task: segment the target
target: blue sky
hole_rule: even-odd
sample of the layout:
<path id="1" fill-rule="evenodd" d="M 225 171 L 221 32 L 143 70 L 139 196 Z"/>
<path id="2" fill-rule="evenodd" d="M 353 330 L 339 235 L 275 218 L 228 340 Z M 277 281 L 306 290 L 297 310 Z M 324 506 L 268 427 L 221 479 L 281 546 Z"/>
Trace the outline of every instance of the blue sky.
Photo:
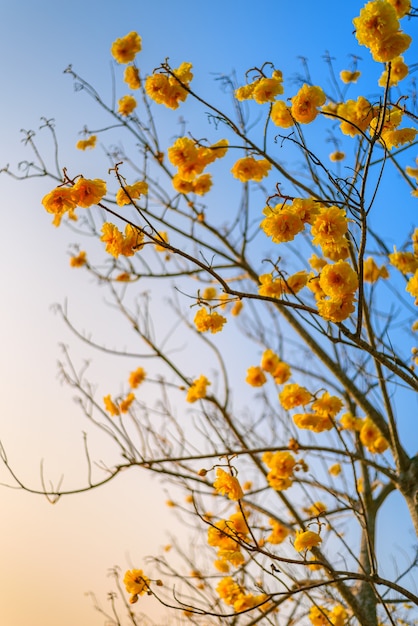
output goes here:
<path id="1" fill-rule="evenodd" d="M 213 0 L 209 3 L 189 0 L 120 1 L 94 0 L 63 2 L 4 0 L 0 25 L 0 80 L 2 87 L 0 138 L 0 166 L 29 158 L 20 141 L 20 129 L 38 128 L 41 116 L 55 119 L 65 164 L 94 169 L 93 157 L 75 151 L 74 145 L 84 124 L 97 124 L 97 109 L 83 94 L 75 93 L 69 77 L 62 72 L 69 64 L 110 99 L 111 92 L 110 45 L 114 39 L 136 29 L 144 40 L 139 64 L 149 72 L 168 56 L 174 67 L 183 61 L 192 61 L 195 73 L 194 88 L 209 98 L 222 98 L 213 74 L 235 71 L 240 78 L 248 68 L 270 61 L 283 71 L 286 80 L 301 70 L 298 56 L 308 57 L 315 80 L 327 87 L 327 73 L 322 57 L 327 49 L 335 58 L 338 71 L 348 66 L 351 52 L 358 53 L 351 21 L 359 12 L 363 2 L 262 0 L 257 3 Z M 85 328 L 102 328 L 100 308 L 91 305 L 91 281 L 68 267 L 67 247 L 74 237 L 67 229 L 53 229 L 39 202 L 51 186 L 50 181 L 40 179 L 19 184 L 2 175 L 0 182 L 3 234 L 3 275 L 0 367 L 5 395 L 0 420 L 0 434 L 13 464 L 31 484 L 39 484 L 39 462 L 42 457 L 54 481 L 64 470 L 70 484 L 83 476 L 83 465 L 73 460 L 81 455 L 83 422 L 73 402 L 71 391 L 60 385 L 56 375 L 59 342 L 76 343 L 49 306 L 68 298 L 76 320 Z M 101 626 L 104 620 L 94 613 L 83 593 L 92 589 L 104 598 L 110 587 L 105 571 L 114 564 L 133 565 L 165 543 L 164 529 L 174 524 L 167 515 L 164 491 L 159 492 L 145 475 L 123 476 L 114 484 L 96 493 L 67 499 L 52 507 L 43 498 L 1 489 L 2 529 L 0 536 L 0 596 L 3 626 L 72 626 L 76 623 Z M 114 381 L 110 361 L 92 362 L 92 373 L 109 385 Z M 177 123 L 179 113 L 162 113 L 167 135 Z M 366 77 L 379 74 L 370 66 L 367 49 L 360 50 Z M 73 353 L 80 359 L 87 355 L 84 346 L 77 346 Z M 144 515 L 144 510 L 152 510 L 152 517 Z M 414 22 L 408 32 L 417 31 Z"/>

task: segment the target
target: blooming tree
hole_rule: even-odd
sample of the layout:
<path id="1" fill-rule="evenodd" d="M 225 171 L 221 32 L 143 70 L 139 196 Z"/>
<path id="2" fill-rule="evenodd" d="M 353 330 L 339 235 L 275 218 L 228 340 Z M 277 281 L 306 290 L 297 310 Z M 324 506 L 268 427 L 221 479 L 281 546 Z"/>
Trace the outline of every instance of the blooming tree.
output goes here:
<path id="1" fill-rule="evenodd" d="M 293 90 L 285 84 L 285 70 L 270 63 L 251 69 L 238 85 L 232 77 L 222 77 L 226 103 L 223 111 L 194 91 L 192 65 L 186 62 L 174 69 L 167 60 L 147 76 L 139 66 L 142 38 L 134 31 L 112 43 L 111 53 L 130 91 L 112 107 L 70 67 L 67 74 L 113 118 L 112 129 L 134 139 L 136 154 L 114 147 L 107 150 L 111 169 L 92 180 L 75 171 L 49 169 L 39 154 L 33 132 L 25 137 L 36 156 L 24 175 L 52 176 L 58 184 L 41 200 L 54 225 L 77 222 L 78 233 L 95 237 L 106 260 L 98 262 L 82 246 L 74 250 L 69 263 L 96 278 L 133 332 L 139 351 L 113 350 L 79 333 L 64 307 L 59 309 L 64 320 L 83 340 L 122 359 L 136 357 L 135 369 L 126 366 L 123 394 L 111 389 L 99 396 L 65 351 L 59 370 L 67 383 L 77 390 L 86 419 L 110 438 L 115 448 L 115 464 L 90 471 L 85 491 L 106 483 L 127 468 L 138 467 L 161 476 L 174 494 L 168 504 L 197 529 L 198 555 L 177 544 L 184 564 L 172 563 L 167 553 L 124 573 L 122 585 L 115 571 L 120 599 L 132 624 L 141 624 L 132 607 L 146 593 L 194 624 L 362 624 L 415 624 L 413 606 L 418 600 L 412 581 L 418 558 L 411 552 L 406 563 L 388 548 L 396 566 L 385 573 L 381 558 L 388 546 L 377 540 L 376 523 L 394 492 L 405 501 L 412 525 L 418 531 L 418 459 L 409 448 L 406 408 L 418 386 L 415 370 L 418 290 L 418 229 L 411 228 L 407 238 L 389 249 L 381 224 L 386 217 L 385 179 L 397 175 L 398 203 L 416 202 L 418 171 L 409 152 L 416 146 L 416 97 L 406 98 L 409 69 L 402 56 L 413 44 L 406 27 L 414 13 L 409 0 L 373 0 L 353 20 L 356 38 L 382 67 L 378 96 L 346 99 L 347 88 L 362 78 L 357 61 L 337 78 L 330 58 L 331 91 L 307 78 Z M 166 146 L 159 133 L 158 106 L 177 110 L 186 100 L 207 115 L 210 139 L 201 139 L 192 126 Z M 240 201 L 221 208 L 210 199 L 229 176 Z M 109 127 L 87 130 L 77 149 L 92 149 L 111 132 Z M 159 300 L 157 281 L 175 286 L 170 302 Z M 158 389 L 159 401 L 152 407 L 144 391 L 148 387 Z M 329 156 L 324 154 L 323 136 L 328 135 L 336 148 Z M 58 487 L 44 490 L 48 497 L 56 500 L 67 492 Z M 292 170 L 285 161 L 296 156 L 302 165 Z M 147 289 L 139 293 L 143 281 L 160 304 L 155 308 Z M 46 127 L 56 143 L 54 126 L 47 120 Z M 186 338 L 188 348 L 178 349 L 179 337 Z M 237 373 L 237 351 L 245 372 Z"/>

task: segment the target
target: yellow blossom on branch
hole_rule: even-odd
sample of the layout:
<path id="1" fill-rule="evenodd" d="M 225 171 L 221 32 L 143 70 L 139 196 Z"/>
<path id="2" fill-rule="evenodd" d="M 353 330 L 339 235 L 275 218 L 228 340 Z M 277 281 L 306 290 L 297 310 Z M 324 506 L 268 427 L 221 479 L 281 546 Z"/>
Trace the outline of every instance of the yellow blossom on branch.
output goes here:
<path id="1" fill-rule="evenodd" d="M 87 261 L 86 253 L 85 251 L 81 251 L 75 256 L 71 256 L 70 259 L 70 266 L 73 267 L 81 267 L 85 265 Z"/>
<path id="2" fill-rule="evenodd" d="M 144 181 L 138 181 L 132 185 L 126 185 L 118 190 L 116 194 L 116 202 L 118 206 L 122 206 L 130 204 L 134 200 L 138 199 L 142 195 L 148 194 L 148 184 Z"/>
<path id="3" fill-rule="evenodd" d="M 80 177 L 75 184 L 73 188 L 73 193 L 79 207 L 86 208 L 98 204 L 102 199 L 106 193 L 106 182 L 100 179 L 87 179 Z"/>
<path id="4" fill-rule="evenodd" d="M 138 367 L 138 368 L 130 373 L 128 381 L 131 388 L 136 388 L 144 381 L 146 377 L 146 373 L 144 369 L 142 367 Z"/>
<path id="5" fill-rule="evenodd" d="M 133 65 L 130 65 L 126 67 L 124 74 L 124 80 L 128 85 L 130 89 L 135 90 L 139 89 L 141 85 L 138 68 Z"/>
<path id="6" fill-rule="evenodd" d="M 97 139 L 96 135 L 91 135 L 88 139 L 80 140 L 76 143 L 76 148 L 80 150 L 85 150 L 88 148 L 95 148 L 97 140 Z"/>
<path id="7" fill-rule="evenodd" d="M 284 409 L 288 410 L 294 408 L 298 406 L 305 406 L 312 400 L 312 396 L 310 392 L 306 389 L 297 384 L 287 384 L 283 389 L 279 395 L 279 399 L 281 404 Z"/>
<path id="8" fill-rule="evenodd" d="M 201 375 L 198 379 L 195 379 L 189 388 L 187 394 L 186 398 L 187 402 L 193 403 L 200 399 L 205 398 L 207 393 L 207 387 L 211 384 L 205 376 Z"/>
<path id="9" fill-rule="evenodd" d="M 116 403 L 114 402 L 109 394 L 103 398 L 103 400 L 105 407 L 106 411 L 112 416 L 116 416 L 120 415 L 120 410 Z"/>
<path id="10" fill-rule="evenodd" d="M 126 571 L 123 581 L 127 592 L 131 594 L 130 602 L 134 603 L 137 601 L 138 597 L 143 595 L 149 591 L 150 587 L 150 582 L 149 578 L 145 576 L 142 570 L 138 569 L 135 569 Z"/>
<path id="11" fill-rule="evenodd" d="M 205 332 L 209 331 L 213 334 L 219 332 L 223 329 L 223 326 L 227 321 L 225 317 L 219 314 L 215 311 L 209 312 L 203 307 L 197 311 L 195 316 L 194 321 L 196 328 L 199 332 Z"/>
<path id="12" fill-rule="evenodd" d="M 296 95 L 292 98 L 291 113 L 292 117 L 298 122 L 304 124 L 312 122 L 317 116 L 319 112 L 318 107 L 322 106 L 325 103 L 326 97 L 322 89 L 317 86 L 311 86 L 304 84 Z"/>
<path id="13" fill-rule="evenodd" d="M 294 542 L 294 548 L 299 552 L 312 549 L 313 547 L 317 547 L 322 541 L 321 537 L 316 533 L 310 530 L 304 531 L 298 530 Z"/>
<path id="14" fill-rule="evenodd" d="M 243 492 L 239 482 L 237 478 L 229 473 L 225 471 L 221 468 L 217 468 L 217 477 L 213 485 L 215 489 L 218 493 L 222 495 L 226 495 L 232 500 L 238 500 L 243 498 Z"/>
<path id="15" fill-rule="evenodd" d="M 136 99 L 130 95 L 124 95 L 118 102 L 118 113 L 123 116 L 129 116 L 133 112 L 137 105 Z"/>
<path id="16" fill-rule="evenodd" d="M 362 72 L 358 71 L 342 70 L 340 73 L 340 77 L 342 81 L 346 84 L 352 83 L 356 83 Z"/>
<path id="17" fill-rule="evenodd" d="M 112 55 L 118 63 L 125 64 L 133 61 L 137 53 L 141 51 L 141 38 L 136 32 L 132 31 L 124 37 L 115 40 L 111 47 L 111 53 Z"/>
<path id="18" fill-rule="evenodd" d="M 267 176 L 271 167 L 271 163 L 265 159 L 261 159 L 257 160 L 253 157 L 249 156 L 240 159 L 236 162 L 231 170 L 233 176 L 242 182 L 247 182 L 251 180 L 259 182 L 266 176 Z"/>
<path id="19" fill-rule="evenodd" d="M 259 387 L 265 384 L 267 380 L 265 375 L 261 367 L 257 366 L 253 366 L 247 369 L 247 373 L 246 382 L 250 385 L 254 387 Z"/>

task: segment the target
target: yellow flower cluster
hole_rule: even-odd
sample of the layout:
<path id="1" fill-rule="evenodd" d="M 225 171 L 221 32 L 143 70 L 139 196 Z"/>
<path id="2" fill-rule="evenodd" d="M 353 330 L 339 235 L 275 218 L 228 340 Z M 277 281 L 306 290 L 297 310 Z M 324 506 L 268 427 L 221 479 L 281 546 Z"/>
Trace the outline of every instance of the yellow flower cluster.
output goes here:
<path id="1" fill-rule="evenodd" d="M 286 411 L 300 406 L 304 407 L 311 403 L 311 411 L 308 413 L 295 414 L 293 417 L 295 424 L 298 428 L 311 430 L 318 433 L 333 428 L 334 424 L 333 420 L 342 408 L 342 401 L 335 396 L 331 396 L 328 392 L 324 392 L 321 397 L 314 399 L 310 392 L 297 384 L 287 384 L 279 394 L 279 400 L 281 405 Z"/>
<path id="2" fill-rule="evenodd" d="M 227 322 L 226 318 L 215 311 L 208 312 L 205 307 L 203 307 L 197 311 L 195 316 L 194 321 L 196 328 L 199 332 L 205 332 L 209 331 L 213 334 L 219 332 L 223 329 L 223 325 Z"/>
<path id="3" fill-rule="evenodd" d="M 361 10 L 359 17 L 353 18 L 353 23 L 356 29 L 356 36 L 359 44 L 368 47 L 374 60 L 378 62 L 387 62 L 391 61 L 405 51 L 409 46 L 412 40 L 410 36 L 404 33 L 400 29 L 399 18 L 405 14 L 401 9 L 398 14 L 392 2 L 385 0 L 375 0 L 367 3 Z"/>
<path id="4" fill-rule="evenodd" d="M 142 231 L 130 224 L 126 224 L 124 235 L 113 223 L 105 222 L 102 227 L 102 234 L 101 239 L 106 245 L 105 251 L 117 258 L 120 254 L 127 257 L 132 256 L 143 247 L 143 243 L 144 235 Z"/>
<path id="5" fill-rule="evenodd" d="M 270 349 L 268 349 L 263 353 L 260 366 L 252 366 L 247 371 L 246 381 L 250 386 L 259 387 L 265 384 L 267 380 L 266 376 L 264 372 L 270 373 L 277 384 L 282 384 L 290 378 L 291 374 L 290 367 L 284 362 Z"/>
<path id="6" fill-rule="evenodd" d="M 264 350 L 261 360 L 261 368 L 265 371 L 269 373 L 273 378 L 277 384 L 283 384 L 290 378 L 291 374 L 291 370 L 288 364 L 281 360 L 278 355 L 270 349 Z"/>
<path id="7" fill-rule="evenodd" d="M 133 61 L 137 53 L 141 51 L 142 44 L 140 36 L 136 32 L 132 31 L 124 37 L 115 40 L 111 47 L 111 54 L 119 64 L 125 64 Z"/>
<path id="8" fill-rule="evenodd" d="M 59 186 L 43 197 L 42 203 L 48 212 L 54 214 L 53 225 L 58 227 L 65 213 L 68 213 L 69 219 L 76 220 L 75 210 L 77 206 L 87 208 L 99 203 L 106 193 L 106 184 L 103 180 L 97 179 L 87 179 L 80 177 L 72 187 Z"/>
<path id="9" fill-rule="evenodd" d="M 251 156 L 240 158 L 231 169 L 233 176 L 242 182 L 247 182 L 251 180 L 259 182 L 265 177 L 267 176 L 271 168 L 271 163 L 266 159 L 261 159 L 257 160 Z"/>
<path id="10" fill-rule="evenodd" d="M 241 550 L 240 541 L 246 541 L 249 533 L 249 529 L 246 521 L 241 511 L 238 511 L 231 515 L 228 520 L 222 520 L 208 527 L 208 544 L 218 549 L 217 554 L 217 558 L 214 563 L 215 567 L 220 571 L 228 573 L 230 565 L 238 567 L 244 563 L 245 559 Z"/>
<path id="11" fill-rule="evenodd" d="M 76 148 L 83 151 L 87 149 L 88 148 L 94 148 L 96 145 L 97 140 L 97 136 L 96 135 L 92 135 L 88 138 L 83 140 L 79 140 L 76 145 Z"/>
<path id="12" fill-rule="evenodd" d="M 256 101 L 259 104 L 273 102 L 276 96 L 283 93 L 283 76 L 281 70 L 273 70 L 271 79 L 262 75 L 252 82 L 235 90 L 235 98 L 240 101 L 252 99 Z"/>
<path id="13" fill-rule="evenodd" d="M 296 461 L 294 457 L 291 453 L 284 451 L 279 451 L 274 453 L 270 452 L 265 452 L 262 458 L 263 462 L 270 468 L 270 472 L 267 475 L 267 479 L 269 484 L 274 490 L 279 491 L 285 490 L 291 486 L 293 481 L 293 473 L 296 465 Z"/>
<path id="14" fill-rule="evenodd" d="M 233 580 L 232 577 L 223 577 L 216 588 L 216 590 L 221 599 L 228 605 L 233 607 L 235 613 L 239 613 L 260 605 L 266 602 L 269 597 L 265 594 L 261 594 L 255 595 L 251 593 L 247 593 L 244 588 Z"/>
<path id="15" fill-rule="evenodd" d="M 180 193 L 188 193 L 193 192 L 199 195 L 204 195 L 211 188 L 212 182 L 210 174 L 203 174 L 204 169 L 216 160 L 225 156 L 228 148 L 228 141 L 223 139 L 218 142 L 207 147 L 197 145 L 194 141 L 187 137 L 180 137 L 176 141 L 168 150 L 168 157 L 170 161 L 178 170 L 172 180 L 173 187 Z"/>
<path id="16" fill-rule="evenodd" d="M 383 436 L 381 432 L 371 419 L 369 417 L 361 418 L 356 417 L 349 413 L 345 413 L 340 420 L 340 424 L 342 429 L 359 433 L 361 443 L 373 454 L 382 453 L 389 447 L 389 443 Z"/>
<path id="17" fill-rule="evenodd" d="M 214 487 L 217 493 L 228 496 L 232 500 L 240 500 L 243 496 L 243 492 L 239 482 L 237 478 L 230 473 L 227 472 L 221 468 L 218 467 L 216 472 L 217 476 L 216 480 L 214 482 Z"/>
<path id="18" fill-rule="evenodd" d="M 150 586 L 150 582 L 149 578 L 145 576 L 142 570 L 138 569 L 135 569 L 126 571 L 123 581 L 127 592 L 131 594 L 130 603 L 133 604 L 138 601 L 138 596 L 141 596 L 149 592 Z"/>
<path id="19" fill-rule="evenodd" d="M 183 62 L 177 69 L 173 70 L 173 75 L 168 75 L 157 72 L 147 77 L 145 84 L 145 90 L 148 96 L 158 104 L 163 104 L 167 107 L 173 109 L 177 109 L 180 103 L 185 101 L 188 94 L 187 88 L 193 77 L 192 68 L 192 64 Z"/>
<path id="20" fill-rule="evenodd" d="M 192 403 L 196 402 L 197 400 L 205 398 L 207 393 L 207 387 L 211 384 L 205 376 L 201 375 L 198 379 L 195 379 L 189 388 L 187 394 L 186 398 L 187 402 Z"/>
<path id="21" fill-rule="evenodd" d="M 358 134 L 362 134 L 367 130 L 372 119 L 373 119 L 377 112 L 368 100 L 362 96 L 359 96 L 356 101 L 350 99 L 337 105 L 335 113 L 341 119 L 340 128 L 343 134 L 353 137 Z"/>
<path id="22" fill-rule="evenodd" d="M 322 606 L 312 606 L 309 612 L 309 618 L 313 626 L 345 626 L 348 622 L 348 613 L 342 605 L 337 605 L 330 611 Z"/>

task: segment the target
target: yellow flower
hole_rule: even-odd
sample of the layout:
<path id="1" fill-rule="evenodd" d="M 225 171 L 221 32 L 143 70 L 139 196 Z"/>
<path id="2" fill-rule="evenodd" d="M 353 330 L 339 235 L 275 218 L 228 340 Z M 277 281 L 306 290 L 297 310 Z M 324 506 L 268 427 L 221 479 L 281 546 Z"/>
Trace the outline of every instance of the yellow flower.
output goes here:
<path id="1" fill-rule="evenodd" d="M 248 368 L 247 373 L 246 382 L 250 385 L 254 387 L 258 387 L 263 386 L 266 382 L 266 377 L 261 367 L 255 366 Z"/>
<path id="2" fill-rule="evenodd" d="M 73 267 L 81 267 L 86 264 L 87 260 L 85 251 L 81 251 L 75 256 L 71 256 L 70 259 L 70 266 Z"/>
<path id="3" fill-rule="evenodd" d="M 267 475 L 267 479 L 270 486 L 277 491 L 281 491 L 285 490 L 291 486 L 293 481 L 293 474 L 296 463 L 294 456 L 290 453 L 285 451 L 279 451 L 274 453 L 270 452 L 264 453 L 262 457 L 263 462 L 270 468 L 270 472 Z"/>
<path id="4" fill-rule="evenodd" d="M 366 4 L 361 10 L 359 16 L 352 20 L 356 30 L 356 37 L 360 45 L 363 45 L 370 48 L 374 47 L 388 37 L 396 33 L 399 28 L 399 22 L 394 8 L 390 3 L 385 0 L 374 0 Z"/>
<path id="5" fill-rule="evenodd" d="M 282 543 L 286 538 L 289 534 L 289 530 L 283 525 L 273 519 L 270 519 L 270 523 L 272 527 L 272 531 L 270 535 L 266 538 L 266 542 L 276 545 Z"/>
<path id="6" fill-rule="evenodd" d="M 340 124 L 341 131 L 345 134 L 353 137 L 357 134 L 360 134 L 366 130 L 374 116 L 374 110 L 369 101 L 362 96 L 358 96 L 357 101 L 349 100 L 337 106 L 337 115 L 344 120 Z"/>
<path id="7" fill-rule="evenodd" d="M 243 492 L 241 487 L 237 478 L 229 473 L 224 471 L 222 468 L 217 468 L 217 477 L 213 485 L 215 489 L 218 493 L 222 495 L 226 495 L 232 500 L 238 500 L 243 498 Z"/>
<path id="8" fill-rule="evenodd" d="M 77 181 L 73 188 L 73 193 L 79 207 L 87 208 L 100 202 L 106 193 L 106 185 L 105 181 L 98 179 L 91 180 L 80 177 Z"/>
<path id="9" fill-rule="evenodd" d="M 116 202 L 118 206 L 122 206 L 130 204 L 133 200 L 137 199 L 142 195 L 146 195 L 148 192 L 148 184 L 143 181 L 138 181 L 132 185 L 126 185 L 118 190 L 116 194 Z"/>
<path id="10" fill-rule="evenodd" d="M 324 319 L 331 322 L 339 323 L 345 320 L 355 311 L 354 298 L 350 295 L 340 298 L 342 299 L 317 300 L 317 306 L 319 315 Z"/>
<path id="11" fill-rule="evenodd" d="M 362 72 L 358 71 L 342 70 L 340 73 L 340 77 L 342 81 L 346 84 L 351 83 L 356 83 Z"/>
<path id="12" fill-rule="evenodd" d="M 392 5 L 395 9 L 398 18 L 400 19 L 409 13 L 411 9 L 411 0 L 388 0 Z"/>
<path id="13" fill-rule="evenodd" d="M 274 103 L 272 107 L 270 116 L 274 124 L 279 127 L 284 128 L 288 128 L 294 125 L 294 120 L 291 113 L 291 107 L 288 106 L 285 101 L 279 100 Z"/>
<path id="14" fill-rule="evenodd" d="M 187 393 L 186 400 L 191 403 L 195 402 L 199 399 L 205 398 L 207 393 L 207 387 L 211 384 L 205 376 L 201 375 L 198 379 L 195 379 L 189 388 Z"/>
<path id="15" fill-rule="evenodd" d="M 144 381 L 146 377 L 146 373 L 144 369 L 142 367 L 138 367 L 138 368 L 130 373 L 128 381 L 129 385 L 132 389 L 136 388 Z"/>
<path id="16" fill-rule="evenodd" d="M 194 321 L 196 327 L 199 332 L 205 332 L 209 331 L 214 334 L 222 330 L 223 326 L 226 322 L 226 318 L 214 311 L 210 313 L 203 307 L 197 311 L 195 316 Z"/>
<path id="17" fill-rule="evenodd" d="M 124 95 L 118 102 L 118 113 L 123 116 L 129 116 L 133 112 L 137 105 L 136 99 L 130 95 Z"/>
<path id="18" fill-rule="evenodd" d="M 297 384 L 287 384 L 279 395 L 279 399 L 281 404 L 284 409 L 288 410 L 294 408 L 298 406 L 305 406 L 312 400 L 312 396 L 310 392 Z"/>
<path id="19" fill-rule="evenodd" d="M 168 244 L 168 235 L 166 231 L 161 231 L 159 232 L 158 233 L 158 238 L 162 241 L 160 242 L 164 242 Z M 164 245 L 156 243 L 154 247 L 157 252 L 165 252 L 168 250 L 167 249 Z"/>
<path id="20" fill-rule="evenodd" d="M 375 283 L 379 278 L 386 279 L 390 276 L 385 266 L 378 267 L 374 261 L 373 257 L 368 257 L 364 262 L 363 273 L 363 277 L 365 282 Z"/>
<path id="21" fill-rule="evenodd" d="M 267 236 L 271 238 L 274 243 L 279 243 L 292 241 L 298 233 L 304 231 L 304 223 L 297 213 L 286 207 L 277 206 L 273 208 L 267 207 L 263 210 L 263 214 L 266 216 L 259 225 Z"/>
<path id="22" fill-rule="evenodd" d="M 397 252 L 396 249 L 393 253 L 389 254 L 389 261 L 393 266 L 404 274 L 413 273 L 418 269 L 418 256 L 411 252 Z"/>
<path id="23" fill-rule="evenodd" d="M 370 418 L 366 418 L 363 423 L 362 427 L 360 431 L 360 440 L 363 445 L 372 453 L 382 453 L 387 449 L 389 445 L 385 438 L 382 435 L 380 431 Z"/>
<path id="24" fill-rule="evenodd" d="M 131 391 L 126 397 L 125 399 L 121 401 L 119 405 L 120 411 L 122 413 L 126 413 L 135 399 L 135 396 Z"/>
<path id="25" fill-rule="evenodd" d="M 126 571 L 123 581 L 127 592 L 133 595 L 144 595 L 149 589 L 150 582 L 149 578 L 145 576 L 142 570 L 138 569 L 134 569 Z"/>
<path id="26" fill-rule="evenodd" d="M 137 228 L 129 224 L 126 225 L 124 234 L 122 234 L 116 226 L 110 223 L 104 223 L 102 227 L 102 232 L 101 241 L 106 242 L 106 252 L 107 252 L 116 258 L 120 255 L 129 256 L 133 256 L 143 245 L 144 234 Z"/>
<path id="27" fill-rule="evenodd" d="M 282 78 L 261 78 L 256 82 L 252 91 L 252 97 L 257 103 L 261 104 L 274 101 L 276 96 L 283 93 L 284 89 L 282 83 Z"/>
<path id="28" fill-rule="evenodd" d="M 305 550 L 309 550 L 313 547 L 318 546 L 322 541 L 321 537 L 316 533 L 312 531 L 304 531 L 298 530 L 294 542 L 294 547 L 299 553 Z"/>
<path id="29" fill-rule="evenodd" d="M 203 174 L 195 179 L 192 184 L 192 188 L 193 192 L 200 196 L 204 195 L 209 191 L 212 186 L 212 178 L 210 174 Z"/>
<path id="30" fill-rule="evenodd" d="M 323 502 L 317 501 L 319 502 L 316 502 L 310 506 L 303 509 L 309 516 L 313 517 L 317 517 L 323 513 L 326 512 L 327 508 L 325 504 Z"/>
<path id="31" fill-rule="evenodd" d="M 329 155 L 329 157 L 332 162 L 336 162 L 341 161 L 345 159 L 345 153 L 341 151 L 335 151 Z"/>
<path id="32" fill-rule="evenodd" d="M 416 304 L 418 304 L 418 270 L 416 270 L 414 274 L 409 280 L 405 289 L 409 294 L 415 298 L 416 298 L 415 303 Z"/>
<path id="33" fill-rule="evenodd" d="M 274 369 L 271 373 L 274 379 L 275 383 L 281 385 L 285 383 L 289 379 L 291 375 L 291 370 L 288 364 L 282 361 L 279 361 Z"/>
<path id="34" fill-rule="evenodd" d="M 317 86 L 311 86 L 304 84 L 296 95 L 292 98 L 291 113 L 293 117 L 297 122 L 305 124 L 313 121 L 319 113 L 318 108 L 325 103 L 326 97 L 322 89 Z"/>
<path id="35" fill-rule="evenodd" d="M 274 353 L 272 349 L 268 349 L 263 352 L 261 363 L 261 368 L 265 371 L 272 373 L 280 361 L 278 355 Z"/>
<path id="36" fill-rule="evenodd" d="M 336 463 L 329 467 L 328 470 L 329 474 L 333 476 L 338 476 L 341 472 L 341 465 L 338 463 Z"/>
<path id="37" fill-rule="evenodd" d="M 318 433 L 323 432 L 329 430 L 333 427 L 333 423 L 327 415 L 322 415 L 317 412 L 315 413 L 309 413 L 297 414 L 293 415 L 293 420 L 296 426 L 301 429 L 307 429 Z"/>
<path id="38" fill-rule="evenodd" d="M 50 213 L 54 214 L 54 218 L 53 222 L 54 226 L 59 226 L 63 215 L 68 211 L 70 219 L 76 219 L 74 211 L 77 205 L 77 199 L 73 192 L 73 188 L 65 187 L 57 187 L 42 198 L 42 203 L 45 209 Z"/>
<path id="39" fill-rule="evenodd" d="M 121 413 L 118 407 L 113 401 L 111 398 L 110 394 L 103 398 L 103 401 L 105 406 L 105 410 L 112 416 L 117 416 Z"/>
<path id="40" fill-rule="evenodd" d="M 389 87 L 395 86 L 409 74 L 409 67 L 405 64 L 402 56 L 398 56 L 391 61 L 391 67 L 389 83 Z M 388 78 L 388 69 L 385 69 L 381 75 L 378 82 L 379 86 L 386 87 L 387 82 Z"/>
<path id="41" fill-rule="evenodd" d="M 386 148 L 386 149 L 390 150 L 394 147 L 398 147 L 407 143 L 411 143 L 415 140 L 418 130 L 411 128 L 401 128 L 403 129 L 384 130 L 381 134 L 380 140 Z"/>
<path id="42" fill-rule="evenodd" d="M 141 37 L 136 32 L 132 31 L 124 37 L 115 40 L 111 47 L 111 53 L 112 55 L 118 63 L 125 64 L 133 61 L 136 55 L 141 49 Z"/>
<path id="43" fill-rule="evenodd" d="M 340 299 L 346 296 L 352 295 L 358 288 L 358 279 L 357 274 L 347 262 L 341 260 L 333 264 L 328 264 L 321 270 L 320 279 L 320 286 L 324 293 L 331 298 L 336 299 Z"/>
<path id="44" fill-rule="evenodd" d="M 173 70 L 174 76 L 167 76 L 161 73 L 157 73 L 147 77 L 145 85 L 145 90 L 148 96 L 158 104 L 163 104 L 169 108 L 174 109 L 178 108 L 179 103 L 186 100 L 188 92 L 183 86 L 188 86 L 193 77 L 191 70 L 193 64 L 187 63 L 182 63 L 177 69 Z"/>
<path id="45" fill-rule="evenodd" d="M 126 67 L 124 74 L 124 80 L 128 85 L 130 89 L 135 90 L 140 88 L 141 84 L 139 74 L 139 70 L 134 65 L 130 65 Z"/>
<path id="46" fill-rule="evenodd" d="M 341 417 L 340 422 L 342 429 L 352 430 L 358 432 L 360 432 L 364 422 L 364 420 L 360 418 L 354 416 L 348 412 Z"/>
<path id="47" fill-rule="evenodd" d="M 329 617 L 330 613 L 327 609 L 321 606 L 312 606 L 309 612 L 309 618 L 313 626 L 329 626 L 332 624 L 334 624 Z"/>
<path id="48" fill-rule="evenodd" d="M 271 163 L 265 159 L 256 160 L 254 157 L 245 157 L 240 159 L 236 162 L 231 170 L 233 176 L 242 182 L 248 182 L 249 180 L 260 181 L 266 176 L 271 168 Z"/>
<path id="49" fill-rule="evenodd" d="M 348 229 L 348 223 L 345 210 L 339 208 L 335 206 L 321 208 L 319 215 L 314 220 L 311 231 L 314 245 L 322 245 L 342 238 L 346 233 Z"/>
<path id="50" fill-rule="evenodd" d="M 83 140 L 79 140 L 76 145 L 76 148 L 80 150 L 85 150 L 88 148 L 95 148 L 97 139 L 96 135 L 92 135 L 87 139 Z"/>

